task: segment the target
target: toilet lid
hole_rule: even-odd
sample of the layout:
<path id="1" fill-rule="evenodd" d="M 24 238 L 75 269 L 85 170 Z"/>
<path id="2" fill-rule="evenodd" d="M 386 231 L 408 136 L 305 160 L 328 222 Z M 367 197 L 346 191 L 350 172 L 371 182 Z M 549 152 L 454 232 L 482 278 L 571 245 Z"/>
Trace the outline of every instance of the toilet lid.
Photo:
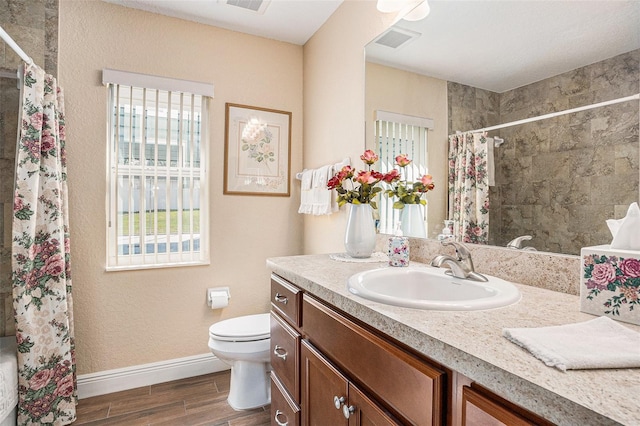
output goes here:
<path id="1" fill-rule="evenodd" d="M 262 314 L 243 316 L 229 319 L 218 322 L 210 326 L 209 333 L 212 338 L 225 341 L 253 341 L 267 339 L 270 337 L 270 315 L 267 313 Z"/>

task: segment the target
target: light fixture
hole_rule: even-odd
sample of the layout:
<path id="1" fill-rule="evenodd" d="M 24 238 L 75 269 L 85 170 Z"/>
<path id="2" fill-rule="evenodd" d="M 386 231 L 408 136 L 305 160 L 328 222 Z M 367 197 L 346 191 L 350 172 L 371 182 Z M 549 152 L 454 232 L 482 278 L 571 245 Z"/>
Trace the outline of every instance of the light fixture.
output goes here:
<path id="1" fill-rule="evenodd" d="M 377 9 L 382 13 L 400 12 L 400 14 L 404 14 L 403 19 L 410 21 L 415 21 L 423 19 L 427 17 L 430 11 L 430 8 L 427 0 L 377 0 Z"/>

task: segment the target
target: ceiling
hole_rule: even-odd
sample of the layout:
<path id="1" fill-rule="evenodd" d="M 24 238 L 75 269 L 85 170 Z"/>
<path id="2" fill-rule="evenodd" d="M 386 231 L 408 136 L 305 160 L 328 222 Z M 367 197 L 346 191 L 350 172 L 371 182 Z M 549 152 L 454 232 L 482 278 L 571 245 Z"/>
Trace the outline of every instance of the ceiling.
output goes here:
<path id="1" fill-rule="evenodd" d="M 343 0 L 191 0 L 102 0 L 106 2 L 210 25 L 222 28 L 254 35 L 300 45 L 304 45 L 308 40 L 324 23 L 339 6 Z M 260 12 L 228 3 L 233 3 L 256 8 L 262 6 L 265 10 Z"/>
<path id="2" fill-rule="evenodd" d="M 420 34 L 418 38 L 396 49 L 371 44 L 367 45 L 367 60 L 393 66 L 442 79 L 494 91 L 499 93 L 640 48 L 640 0 L 428 0 L 432 11 L 425 20 L 413 22 L 401 20 L 394 26 Z M 304 45 L 340 5 L 342 0 L 205 0 L 102 0 L 107 2 L 300 45 Z M 262 13 L 229 4 L 233 2 L 266 7 Z M 372 0 L 346 0 L 351 1 L 376 1 Z"/>
<path id="3" fill-rule="evenodd" d="M 591 0 L 587 1 L 565 0 L 478 1 L 430 0 L 431 12 L 425 20 L 413 22 L 401 20 L 391 29 L 399 28 L 417 33 L 419 37 L 396 49 L 370 43 L 366 48 L 367 60 L 500 93 L 538 81 L 633 50 L 640 48 L 640 0 Z"/>

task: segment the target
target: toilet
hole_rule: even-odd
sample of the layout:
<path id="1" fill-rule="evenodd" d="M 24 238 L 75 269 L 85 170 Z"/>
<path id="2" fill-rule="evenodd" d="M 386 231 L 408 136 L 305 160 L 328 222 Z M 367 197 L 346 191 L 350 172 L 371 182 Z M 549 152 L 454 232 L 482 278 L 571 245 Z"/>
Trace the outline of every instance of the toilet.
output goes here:
<path id="1" fill-rule="evenodd" d="M 231 376 L 228 403 L 234 410 L 244 410 L 264 406 L 270 404 L 270 381 L 268 376 L 270 369 L 270 315 L 267 313 L 237 317 L 215 323 L 209 327 L 209 341 L 208 345 L 212 353 L 222 361 L 231 366 Z"/>

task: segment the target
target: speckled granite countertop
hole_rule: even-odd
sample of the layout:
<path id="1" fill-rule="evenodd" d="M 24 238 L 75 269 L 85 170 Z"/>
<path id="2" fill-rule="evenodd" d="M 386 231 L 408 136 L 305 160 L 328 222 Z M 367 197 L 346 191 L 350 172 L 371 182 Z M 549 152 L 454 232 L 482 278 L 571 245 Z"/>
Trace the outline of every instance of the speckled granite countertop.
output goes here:
<path id="1" fill-rule="evenodd" d="M 355 273 L 374 268 L 385 267 L 386 263 L 351 263 L 332 261 L 327 254 L 270 258 L 266 265 L 274 272 L 312 294 L 415 349 L 441 364 L 466 376 L 507 399 L 542 416 L 556 424 L 569 426 L 640 425 L 640 369 L 590 370 L 572 370 L 565 372 L 546 366 L 523 349 L 502 337 L 502 328 L 521 327 L 538 327 L 582 322 L 596 317 L 579 311 L 579 297 L 572 295 L 524 285 L 518 285 L 522 295 L 521 301 L 511 306 L 490 310 L 470 312 L 428 311 L 390 306 L 360 298 L 348 292 L 346 284 L 348 277 Z M 640 332 L 640 326 L 621 323 L 633 330 Z M 413 261 L 411 265 L 422 265 Z"/>

